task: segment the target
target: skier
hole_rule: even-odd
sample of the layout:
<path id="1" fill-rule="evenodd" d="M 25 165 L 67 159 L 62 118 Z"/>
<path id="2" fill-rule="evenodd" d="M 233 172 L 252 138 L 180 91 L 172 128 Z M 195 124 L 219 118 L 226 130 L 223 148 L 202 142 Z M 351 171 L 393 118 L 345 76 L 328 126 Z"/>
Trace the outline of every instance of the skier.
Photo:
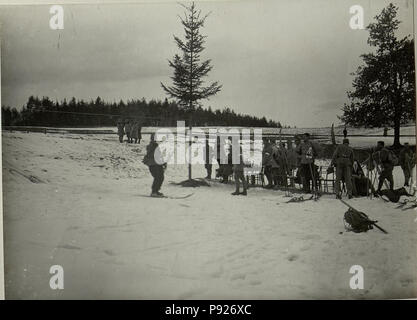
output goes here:
<path id="1" fill-rule="evenodd" d="M 353 198 L 352 191 L 352 179 L 353 153 L 353 149 L 349 145 L 349 139 L 343 139 L 343 144 L 337 146 L 334 152 L 331 162 L 330 166 L 336 166 L 336 179 L 335 186 L 336 198 L 341 199 L 340 184 L 341 180 L 344 179 L 347 189 L 349 199 Z"/>
<path id="2" fill-rule="evenodd" d="M 160 189 L 164 180 L 164 171 L 168 165 L 164 161 L 160 149 L 158 148 L 158 144 L 155 140 L 155 134 L 153 133 L 149 144 L 146 148 L 147 152 L 143 161 L 149 168 L 151 174 L 154 180 L 153 181 L 151 189 L 151 197 L 164 197 L 163 193 L 160 192 Z"/>
<path id="3" fill-rule="evenodd" d="M 124 124 L 122 120 L 120 118 L 117 123 L 118 134 L 120 143 L 124 142 L 123 141 L 124 133 L 125 135 L 124 128 Z"/>

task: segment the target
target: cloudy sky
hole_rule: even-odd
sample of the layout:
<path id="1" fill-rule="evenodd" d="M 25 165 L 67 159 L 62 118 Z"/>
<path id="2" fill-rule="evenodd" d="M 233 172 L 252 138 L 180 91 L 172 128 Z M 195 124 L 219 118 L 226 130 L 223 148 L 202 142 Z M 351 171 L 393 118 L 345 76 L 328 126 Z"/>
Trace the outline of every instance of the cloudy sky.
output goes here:
<path id="1" fill-rule="evenodd" d="M 274 119 L 291 126 L 306 127 L 328 126 L 338 122 L 337 116 L 352 82 L 350 74 L 360 63 L 359 54 L 371 51 L 366 42 L 368 34 L 365 30 L 352 30 L 349 26 L 350 17 L 349 8 L 359 3 L 364 9 L 365 26 L 391 1 L 377 0 L 238 0 L 234 1 L 210 1 L 198 2 L 198 7 L 204 12 L 211 12 L 203 31 L 208 37 L 203 58 L 211 58 L 214 67 L 207 80 L 218 80 L 224 87 L 218 95 L 202 103 L 215 109 L 229 107 L 236 111 Z M 90 100 L 99 96 L 108 101 L 137 98 L 158 99 L 166 98 L 159 82 L 169 83 L 172 71 L 167 62 L 178 50 L 173 41 L 173 34 L 182 36 L 183 32 L 177 16 L 183 14 L 183 8 L 175 1 L 148 3 L 126 4 L 64 5 L 64 30 L 50 30 L 49 25 L 49 6 L 0 6 L 1 36 L 1 48 L 2 104 L 22 108 L 30 95 L 47 96 L 53 99 L 76 98 Z M 396 0 L 395 4 L 400 7 L 398 18 L 402 21 L 400 35 L 412 34 L 413 23 L 412 0 Z"/>

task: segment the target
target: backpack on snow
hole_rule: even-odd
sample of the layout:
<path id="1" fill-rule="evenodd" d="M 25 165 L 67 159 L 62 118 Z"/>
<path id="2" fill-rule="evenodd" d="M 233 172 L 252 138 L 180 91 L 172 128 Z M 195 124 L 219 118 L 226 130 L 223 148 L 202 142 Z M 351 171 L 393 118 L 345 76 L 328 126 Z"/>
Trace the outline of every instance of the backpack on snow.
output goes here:
<path id="1" fill-rule="evenodd" d="M 403 187 L 401 187 L 401 188 L 393 190 L 381 190 L 380 192 L 381 196 L 385 196 L 390 201 L 396 203 L 399 201 L 401 196 L 408 196 L 406 197 L 412 196 L 412 195 L 408 193 L 406 189 Z"/>
<path id="2" fill-rule="evenodd" d="M 365 232 L 366 232 L 371 229 L 373 229 L 373 225 L 378 221 L 373 221 L 369 219 L 369 217 L 364 213 L 350 208 L 345 212 L 344 217 L 345 226 L 348 231 L 352 231 L 356 233 Z"/>

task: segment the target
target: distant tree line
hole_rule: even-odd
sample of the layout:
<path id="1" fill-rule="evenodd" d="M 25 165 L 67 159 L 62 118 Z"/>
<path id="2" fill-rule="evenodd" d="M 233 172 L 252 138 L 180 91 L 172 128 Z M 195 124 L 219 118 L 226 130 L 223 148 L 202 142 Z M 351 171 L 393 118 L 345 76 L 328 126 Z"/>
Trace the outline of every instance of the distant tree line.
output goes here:
<path id="1" fill-rule="evenodd" d="M 280 122 L 234 112 L 233 110 L 227 107 L 222 110 L 214 110 L 198 106 L 193 111 L 180 106 L 175 102 L 155 100 L 146 101 L 143 97 L 142 99 L 114 102 L 105 102 L 99 97 L 89 102 L 72 98 L 69 102 L 65 99 L 59 102 L 51 100 L 47 97 L 39 98 L 31 95 L 21 111 L 7 106 L 2 106 L 2 126 L 14 125 L 58 127 L 67 126 L 75 127 L 92 126 L 114 126 L 119 119 L 138 119 L 142 126 L 176 126 L 176 120 L 184 120 L 188 126 L 190 120 L 193 126 L 234 126 L 257 127 L 270 127 L 281 128 Z"/>

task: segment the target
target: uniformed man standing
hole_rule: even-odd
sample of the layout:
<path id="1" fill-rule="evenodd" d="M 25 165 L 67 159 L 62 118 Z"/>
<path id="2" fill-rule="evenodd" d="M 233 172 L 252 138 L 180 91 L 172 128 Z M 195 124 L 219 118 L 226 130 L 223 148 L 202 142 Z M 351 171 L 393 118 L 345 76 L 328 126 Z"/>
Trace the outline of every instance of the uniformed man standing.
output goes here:
<path id="1" fill-rule="evenodd" d="M 205 158 L 205 168 L 207 172 L 206 180 L 207 179 L 209 179 L 210 180 L 212 176 L 212 163 L 214 155 L 214 150 L 210 143 L 208 135 L 206 138 L 204 150 Z"/>
<path id="2" fill-rule="evenodd" d="M 237 158 L 238 163 L 233 163 L 233 170 L 235 182 L 236 190 L 231 194 L 234 195 L 242 195 L 246 196 L 247 194 L 247 182 L 244 175 L 244 165 L 242 147 L 240 146 L 233 146 L 235 147 L 231 147 L 231 154 L 233 154 L 234 148 L 238 148 L 238 160 Z M 240 192 L 240 181 L 242 182 L 243 190 L 243 192 Z"/>
<path id="3" fill-rule="evenodd" d="M 127 142 L 130 143 L 131 143 L 131 131 L 132 125 L 130 121 L 131 120 L 126 120 L 125 127 L 125 132 L 127 136 Z"/>
<path id="4" fill-rule="evenodd" d="M 138 143 L 140 144 L 142 137 L 141 131 L 142 129 L 141 125 L 139 123 L 138 128 Z"/>
<path id="5" fill-rule="evenodd" d="M 151 189 L 151 197 L 163 197 L 164 195 L 160 191 L 162 185 L 164 180 L 164 172 L 167 166 L 167 164 L 164 160 L 158 144 L 155 140 L 155 135 L 156 134 L 152 133 L 149 145 L 146 148 L 146 154 L 143 162 L 149 167 L 149 170 L 153 178 L 153 181 Z"/>
<path id="6" fill-rule="evenodd" d="M 278 170 L 278 181 L 279 185 L 286 188 L 288 185 L 287 177 L 290 173 L 290 169 L 288 161 L 288 155 L 286 147 L 284 142 L 282 142 L 281 144 L 280 142 L 280 147 L 278 150 L 277 154 Z"/>
<path id="7" fill-rule="evenodd" d="M 265 141 L 263 153 L 263 158 L 262 158 L 264 169 L 264 174 L 269 182 L 265 188 L 270 189 L 277 185 L 279 171 L 278 173 L 278 164 L 276 158 L 278 153 L 278 149 L 276 146 L 274 141 L 267 139 Z"/>
<path id="8" fill-rule="evenodd" d="M 296 151 L 301 157 L 300 161 L 301 177 L 304 192 L 310 193 L 310 181 L 312 181 L 314 190 L 317 186 L 316 182 L 317 177 L 314 176 L 315 167 L 314 166 L 315 157 L 317 156 L 317 150 L 313 143 L 310 140 L 310 134 L 305 132 L 303 142 L 297 147 Z"/>
<path id="9" fill-rule="evenodd" d="M 384 145 L 384 141 L 378 141 L 377 144 L 376 150 L 373 154 L 372 157 L 376 164 L 381 166 L 382 170 L 380 173 L 377 193 L 380 193 L 385 179 L 389 182 L 389 190 L 393 190 L 394 186 L 393 173 L 394 164 L 395 165 L 392 153 L 387 149 L 386 149 Z"/>
<path id="10" fill-rule="evenodd" d="M 352 197 L 352 189 L 353 191 L 352 182 L 352 169 L 354 158 L 353 149 L 349 145 L 349 139 L 344 138 L 342 145 L 337 146 L 332 158 L 330 166 L 336 166 L 336 181 L 335 186 L 336 198 L 341 199 L 340 183 L 343 178 L 344 182 L 345 180 L 348 196 L 350 200 Z"/>
<path id="11" fill-rule="evenodd" d="M 414 168 L 415 164 L 415 156 L 409 144 L 410 143 L 404 143 L 404 148 L 400 150 L 399 157 L 399 162 L 404 174 L 404 186 L 409 186 L 410 177 L 411 177 L 412 168 Z"/>
<path id="12" fill-rule="evenodd" d="M 124 122 L 122 120 L 118 120 L 117 125 L 119 140 L 121 144 L 123 141 L 124 133 L 125 135 L 124 128 Z"/>
<path id="13" fill-rule="evenodd" d="M 132 123 L 130 136 L 132 144 L 133 143 L 133 139 L 135 144 L 136 144 L 138 140 L 139 128 L 139 123 L 136 121 Z"/>

